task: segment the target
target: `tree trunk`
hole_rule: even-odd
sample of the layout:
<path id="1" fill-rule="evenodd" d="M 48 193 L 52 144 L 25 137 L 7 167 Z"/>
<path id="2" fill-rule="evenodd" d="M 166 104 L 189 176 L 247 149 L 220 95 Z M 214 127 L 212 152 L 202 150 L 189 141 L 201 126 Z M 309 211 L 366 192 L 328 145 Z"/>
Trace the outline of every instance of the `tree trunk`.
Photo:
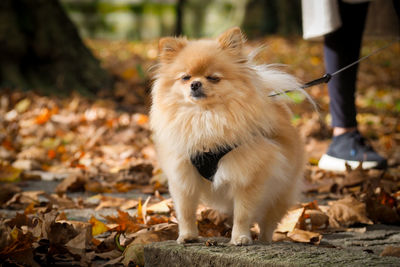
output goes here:
<path id="1" fill-rule="evenodd" d="M 176 6 L 176 23 L 175 32 L 175 36 L 181 36 L 183 33 L 183 17 L 184 13 L 183 12 L 184 10 L 185 0 L 178 0 Z"/>
<path id="2" fill-rule="evenodd" d="M 110 75 L 100 67 L 99 61 L 95 58 L 83 43 L 75 27 L 66 14 L 58 0 L 0 0 L 0 88 L 6 87 L 28 89 L 35 89 L 49 93 L 54 92 L 67 94 L 73 90 L 88 93 L 94 93 L 103 88 L 110 88 L 112 81 Z"/>

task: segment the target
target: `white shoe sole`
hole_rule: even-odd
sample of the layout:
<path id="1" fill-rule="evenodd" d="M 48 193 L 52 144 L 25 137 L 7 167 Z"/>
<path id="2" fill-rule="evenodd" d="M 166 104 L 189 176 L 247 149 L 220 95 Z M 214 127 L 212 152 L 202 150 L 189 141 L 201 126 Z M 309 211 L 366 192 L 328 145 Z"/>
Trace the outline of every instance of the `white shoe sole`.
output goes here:
<path id="1" fill-rule="evenodd" d="M 334 171 L 346 171 L 346 163 L 353 169 L 357 168 L 359 166 L 360 162 L 361 161 L 351 161 L 337 158 L 324 154 L 321 158 L 318 163 L 318 167 L 325 170 Z M 363 162 L 362 163 L 362 168 L 365 169 L 369 169 L 374 168 L 378 166 L 378 162 L 372 161 L 365 161 Z"/>

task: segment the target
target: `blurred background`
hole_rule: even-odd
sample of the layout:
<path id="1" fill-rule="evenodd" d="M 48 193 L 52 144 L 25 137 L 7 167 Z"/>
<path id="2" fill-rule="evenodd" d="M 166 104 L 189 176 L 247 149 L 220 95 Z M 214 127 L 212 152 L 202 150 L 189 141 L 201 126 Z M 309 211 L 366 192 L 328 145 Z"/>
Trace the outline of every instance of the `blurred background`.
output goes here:
<path id="1" fill-rule="evenodd" d="M 301 43 L 301 1 L 277 0 L 220 0 L 214 1 L 202 0 L 39 0 L 34 2 L 27 0 L 5 0 L 0 3 L 0 86 L 13 88 L 28 89 L 34 88 L 46 92 L 53 92 L 69 94 L 72 90 L 79 91 L 84 94 L 96 94 L 101 89 L 114 87 L 115 78 L 125 78 L 137 75 L 144 79 L 147 74 L 147 64 L 136 64 L 135 68 L 126 68 L 127 60 L 142 58 L 156 59 L 157 50 L 144 46 L 163 36 L 186 36 L 190 38 L 214 37 L 232 26 L 240 26 L 250 40 L 259 40 L 264 46 L 263 37 L 277 36 Z M 368 17 L 366 35 L 385 39 L 398 35 L 399 25 L 390 1 L 379 0 L 371 4 L 370 11 L 380 10 Z M 292 65 L 305 60 L 298 56 L 289 61 L 273 58 L 266 59 Z M 110 53 L 122 60 L 117 63 L 109 57 Z M 138 46 L 129 52 L 129 47 L 142 43 L 142 52 Z M 98 58 L 108 72 L 99 67 Z M 129 44 L 123 49 L 117 46 Z M 282 45 L 282 55 L 286 53 Z M 314 63 L 319 63 L 314 56 Z M 274 45 L 273 41 L 266 45 Z M 116 68 L 119 73 L 115 76 Z"/>

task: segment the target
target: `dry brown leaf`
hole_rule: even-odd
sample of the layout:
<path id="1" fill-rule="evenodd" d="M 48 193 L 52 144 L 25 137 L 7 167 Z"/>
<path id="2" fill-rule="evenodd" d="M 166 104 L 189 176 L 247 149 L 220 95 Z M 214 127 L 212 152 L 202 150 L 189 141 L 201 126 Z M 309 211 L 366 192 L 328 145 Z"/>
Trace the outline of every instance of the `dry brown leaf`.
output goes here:
<path id="1" fill-rule="evenodd" d="M 151 227 L 148 231 L 144 231 L 135 238 L 131 244 L 148 244 L 153 242 L 157 242 L 169 240 L 176 240 L 178 236 L 178 225 L 176 224 L 171 224 L 164 223 L 156 225 L 155 225 Z"/>
<path id="2" fill-rule="evenodd" d="M 294 230 L 288 233 L 287 236 L 287 237 L 296 242 L 307 243 L 319 244 L 322 238 L 322 235 L 318 233 L 307 231 L 302 230 L 298 229 L 294 229 Z"/>
<path id="3" fill-rule="evenodd" d="M 144 246 L 143 244 L 139 244 L 131 243 L 125 249 L 123 253 L 124 258 L 123 258 L 121 262 L 122 262 L 124 266 L 129 266 L 131 262 L 132 263 L 137 266 L 144 266 Z"/>
<path id="4" fill-rule="evenodd" d="M 389 246 L 385 247 L 380 256 L 388 256 L 399 257 L 400 259 L 400 247 Z"/>
<path id="5" fill-rule="evenodd" d="M 2 160 L 1 162 L 0 160 L 0 182 L 15 182 L 19 180 L 20 179 L 20 175 L 22 171 L 21 169 L 11 166 L 7 164 L 3 164 Z"/>
<path id="6" fill-rule="evenodd" d="M 211 222 L 215 225 L 220 225 L 225 223 L 228 219 L 227 215 L 221 213 L 216 210 L 212 209 L 206 209 L 201 212 L 201 216 L 202 220 L 207 220 Z"/>
<path id="7" fill-rule="evenodd" d="M 347 167 L 347 171 L 345 176 L 343 180 L 341 181 L 339 185 L 341 188 L 346 187 L 354 187 L 359 185 L 369 180 L 370 178 L 367 171 L 362 168 L 362 164 L 360 164 L 356 169 L 352 170 L 351 167 Z"/>
<path id="8" fill-rule="evenodd" d="M 7 201 L 5 205 L 9 207 L 11 206 L 18 207 L 21 209 L 26 208 L 29 204 L 33 203 L 37 204 L 38 202 L 38 196 L 45 194 L 45 192 L 43 191 L 26 191 L 24 192 L 18 193 L 14 195 L 11 199 Z"/>
<path id="9" fill-rule="evenodd" d="M 172 199 L 170 198 L 151 205 L 147 208 L 147 212 L 150 213 L 162 213 L 160 214 L 168 213 L 171 211 L 172 203 Z"/>
<path id="10" fill-rule="evenodd" d="M 65 245 L 70 248 L 73 248 L 82 250 L 90 248 L 92 237 L 92 226 L 90 223 L 75 221 L 58 221 L 58 223 L 62 223 L 64 222 L 72 225 L 74 228 L 78 233 L 78 235 L 73 238 L 66 243 Z"/>
<path id="11" fill-rule="evenodd" d="M 76 174 L 72 174 L 66 178 L 59 184 L 57 186 L 55 190 L 56 193 L 61 194 L 66 192 L 69 191 L 73 192 L 78 191 L 83 191 L 84 189 L 84 185 L 85 185 L 87 181 L 86 180 L 82 175 Z"/>
<path id="12" fill-rule="evenodd" d="M 21 192 L 21 188 L 13 184 L 5 183 L 6 184 L 1 183 L 0 186 L 0 193 L 1 191 L 0 198 L 0 205 L 4 204 L 5 203 L 9 200 L 16 194 Z"/>
<path id="13" fill-rule="evenodd" d="M 393 197 L 385 191 L 381 191 L 378 195 L 371 195 L 367 197 L 366 202 L 368 216 L 375 222 L 390 224 L 396 224 L 400 222 L 400 217 L 398 213 L 398 209 L 396 206 L 398 201 Z"/>
<path id="14" fill-rule="evenodd" d="M 291 210 L 285 215 L 279 223 L 276 230 L 275 231 L 277 232 L 286 233 L 294 230 L 296 226 L 298 223 L 299 219 L 303 213 L 304 211 L 304 207 L 296 209 L 292 210 Z"/>
<path id="15" fill-rule="evenodd" d="M 306 209 L 301 219 L 299 228 L 305 230 L 320 230 L 325 229 L 328 227 L 329 223 L 329 216 L 319 210 L 314 210 L 308 209 L 307 211 Z"/>
<path id="16" fill-rule="evenodd" d="M 44 198 L 45 197 L 49 200 L 51 204 L 60 209 L 69 209 L 78 208 L 78 205 L 70 198 L 65 194 L 61 195 L 62 196 L 55 194 L 44 194 Z"/>
<path id="17" fill-rule="evenodd" d="M 23 237 L 18 237 L 18 240 L 16 240 L 7 247 L 0 251 L 0 262 L 8 261 L 15 264 L 9 264 L 12 266 L 30 266 L 37 267 L 41 266 L 34 260 L 33 250 L 31 245 L 32 241 L 29 237 L 29 233 Z M 7 265 L 5 262 L 3 266 Z"/>
<path id="18" fill-rule="evenodd" d="M 125 181 L 129 181 L 136 184 L 143 185 L 148 185 L 153 173 L 153 165 L 148 163 L 144 163 L 142 162 L 130 167 L 129 169 L 120 171 L 120 175 L 121 177 L 117 180 L 119 181 L 123 180 Z"/>
<path id="19" fill-rule="evenodd" d="M 319 230 L 327 228 L 329 223 L 329 218 L 319 207 L 316 201 L 302 204 L 303 207 L 296 209 L 290 210 L 279 223 L 276 232 L 284 233 L 293 231 L 296 227 L 298 229 L 311 231 L 312 230 Z"/>
<path id="20" fill-rule="evenodd" d="M 329 223 L 333 227 L 347 227 L 357 223 L 370 224 L 374 224 L 367 216 L 366 208 L 366 204 L 363 203 L 351 196 L 346 196 L 346 197 L 337 201 L 329 202 L 330 209 L 327 212 L 330 219 Z"/>
<path id="21" fill-rule="evenodd" d="M 100 201 L 100 202 L 96 208 L 95 209 L 96 211 L 101 209 L 104 208 L 112 208 L 114 207 L 122 209 L 120 210 L 125 210 L 133 208 L 137 206 L 138 202 L 137 200 L 132 200 L 134 199 L 129 200 L 122 198 L 107 196 L 101 196 Z"/>
<path id="22" fill-rule="evenodd" d="M 273 234 L 272 241 L 274 242 L 278 242 L 287 240 L 291 240 L 287 237 L 287 233 L 284 233 L 275 231 Z"/>
<path id="23" fill-rule="evenodd" d="M 220 236 L 224 236 L 229 235 L 230 230 L 230 226 L 226 223 L 228 219 L 226 215 L 219 212 L 215 210 L 207 208 L 197 210 L 200 211 L 200 216 L 198 216 L 198 221 L 199 235 L 207 237 Z"/>

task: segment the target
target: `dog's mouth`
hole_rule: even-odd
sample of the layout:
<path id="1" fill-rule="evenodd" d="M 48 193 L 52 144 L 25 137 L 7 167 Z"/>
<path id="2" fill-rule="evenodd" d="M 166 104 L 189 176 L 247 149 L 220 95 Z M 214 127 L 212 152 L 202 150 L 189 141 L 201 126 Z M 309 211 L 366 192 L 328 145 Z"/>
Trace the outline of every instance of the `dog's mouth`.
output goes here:
<path id="1" fill-rule="evenodd" d="M 191 98 L 195 100 L 198 100 L 206 98 L 206 94 L 201 90 L 196 90 L 198 91 L 191 91 L 190 94 Z"/>

